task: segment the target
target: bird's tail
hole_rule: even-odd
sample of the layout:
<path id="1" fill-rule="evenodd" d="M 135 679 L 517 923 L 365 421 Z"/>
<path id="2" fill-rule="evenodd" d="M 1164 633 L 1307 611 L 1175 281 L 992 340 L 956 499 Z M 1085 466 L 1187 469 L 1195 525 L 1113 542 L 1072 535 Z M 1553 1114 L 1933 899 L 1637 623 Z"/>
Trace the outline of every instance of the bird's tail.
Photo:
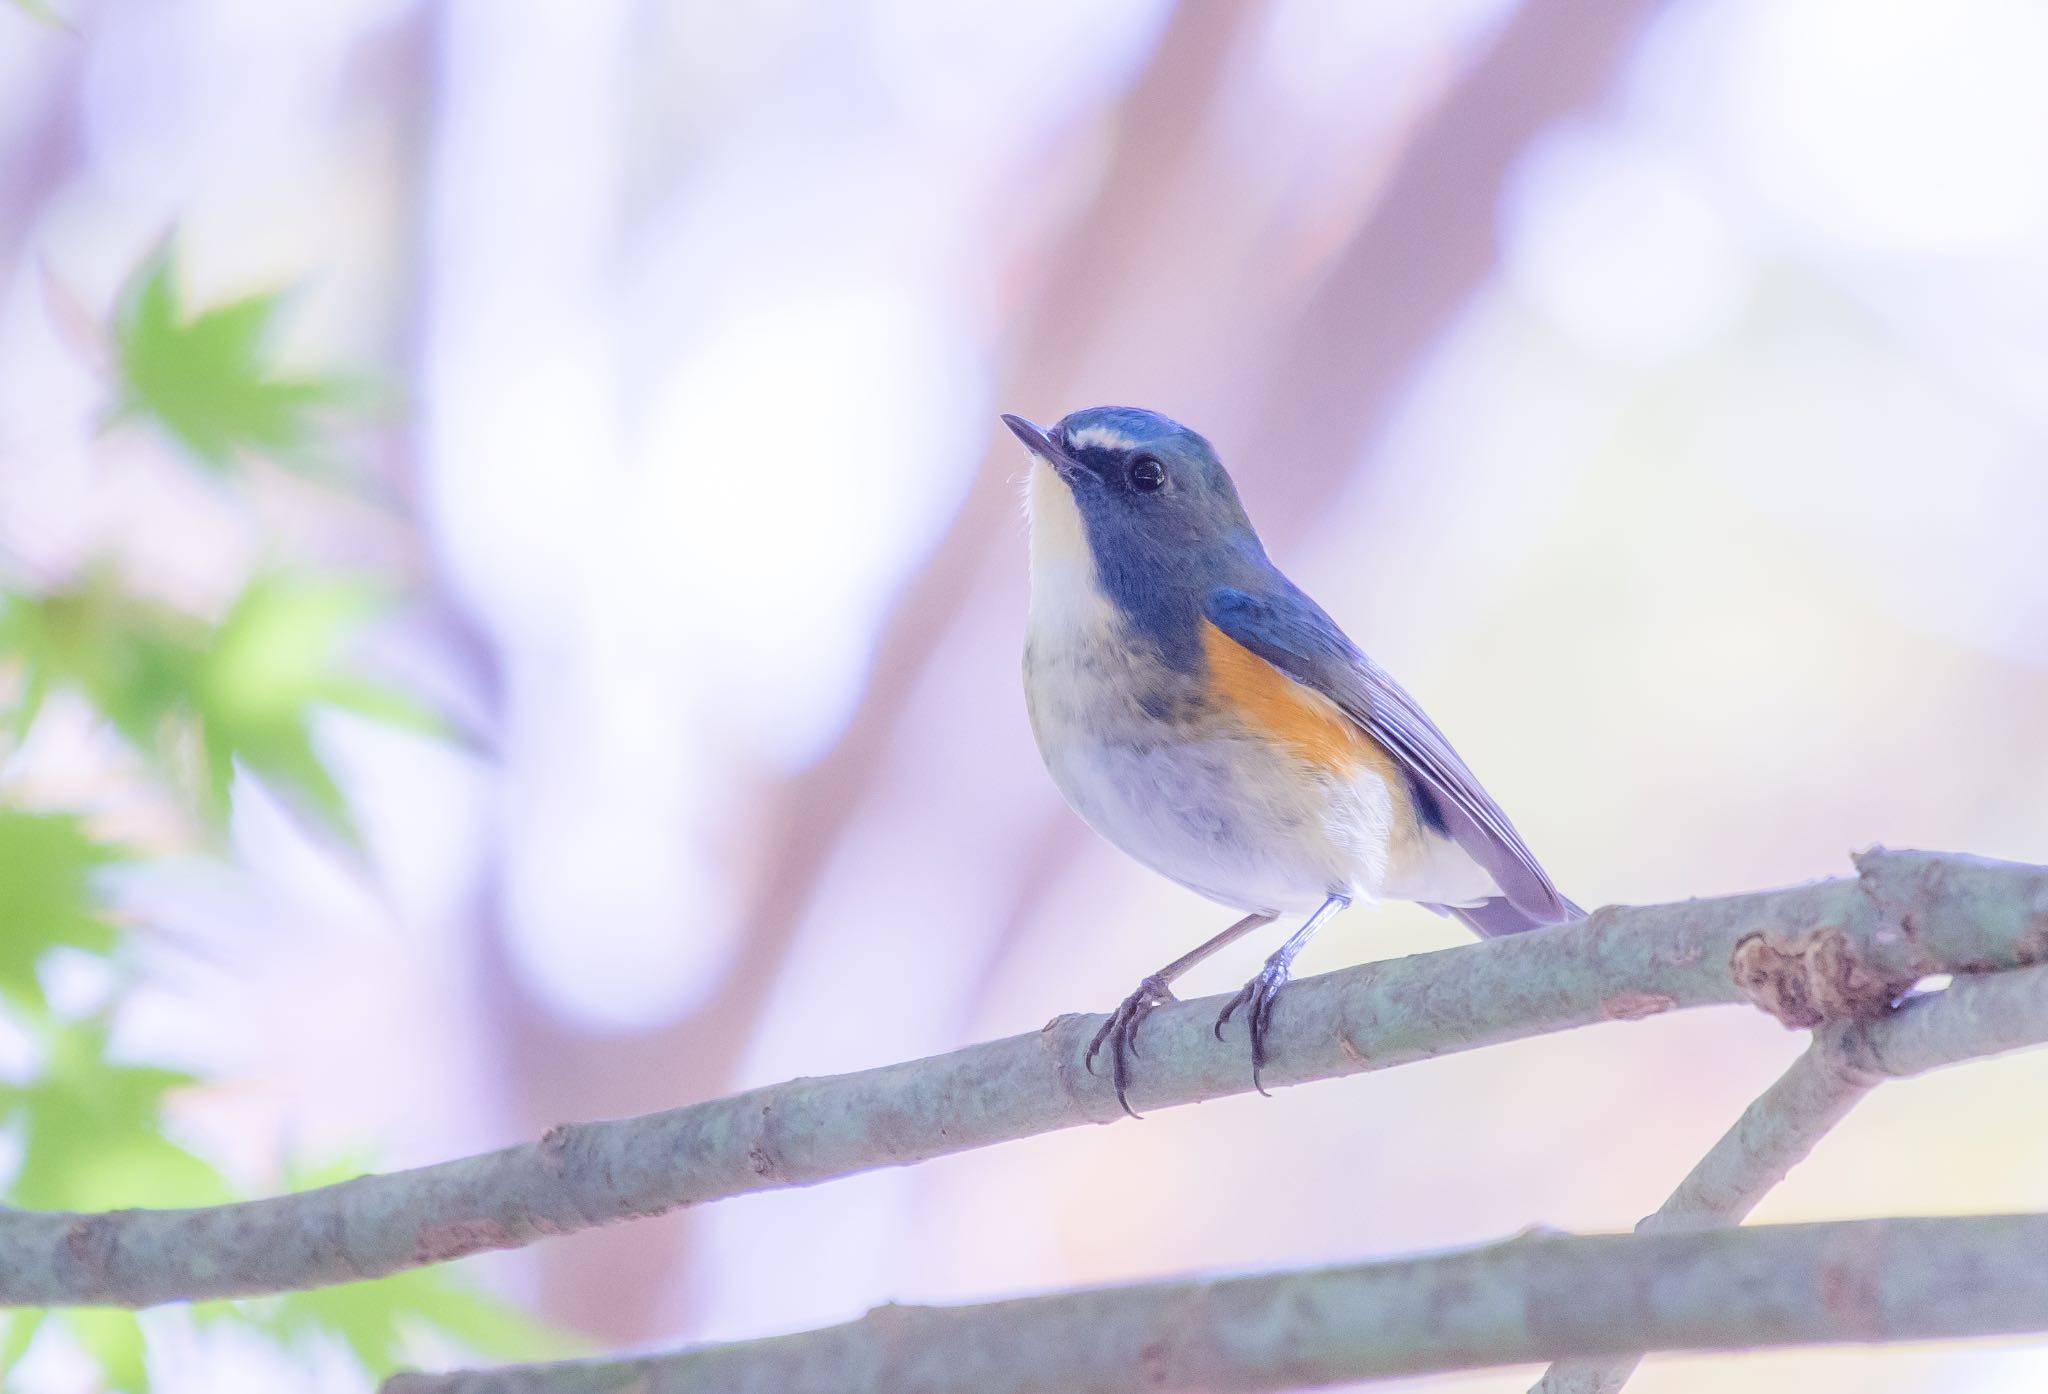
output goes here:
<path id="1" fill-rule="evenodd" d="M 1553 923 L 1564 923 L 1586 918 L 1585 911 L 1569 900 L 1559 896 L 1566 913 L 1562 918 L 1541 918 L 1516 905 L 1505 896 L 1495 896 L 1470 907 L 1449 907 L 1431 904 L 1427 908 L 1458 918 L 1482 938 L 1494 938 L 1519 933 Z"/>

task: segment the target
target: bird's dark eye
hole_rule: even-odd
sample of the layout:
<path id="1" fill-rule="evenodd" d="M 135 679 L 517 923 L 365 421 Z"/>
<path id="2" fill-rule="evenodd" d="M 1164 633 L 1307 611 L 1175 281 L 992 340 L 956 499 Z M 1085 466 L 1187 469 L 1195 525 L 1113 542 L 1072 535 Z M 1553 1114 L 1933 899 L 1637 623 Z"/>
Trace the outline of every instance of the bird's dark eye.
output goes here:
<path id="1" fill-rule="evenodd" d="M 1166 472 L 1162 462 L 1155 456 L 1141 453 L 1130 462 L 1128 474 L 1132 487 L 1141 492 L 1152 492 L 1160 488 L 1165 482 Z"/>

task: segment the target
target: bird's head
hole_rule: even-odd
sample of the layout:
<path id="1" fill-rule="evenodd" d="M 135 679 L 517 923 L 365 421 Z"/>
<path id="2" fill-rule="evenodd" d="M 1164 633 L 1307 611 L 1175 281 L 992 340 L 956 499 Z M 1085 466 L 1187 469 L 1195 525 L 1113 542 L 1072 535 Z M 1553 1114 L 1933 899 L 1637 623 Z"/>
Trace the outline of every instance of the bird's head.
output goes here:
<path id="1" fill-rule="evenodd" d="M 1128 407 L 1096 407 L 1073 412 L 1048 430 L 1014 414 L 1002 418 L 1034 457 L 1030 497 L 1035 555 L 1044 559 L 1046 545 L 1083 545 L 1105 584 L 1118 572 L 1144 571 L 1155 584 L 1179 570 L 1207 571 L 1199 563 L 1218 555 L 1256 551 L 1259 544 L 1229 475 L 1206 438 L 1158 412 Z"/>

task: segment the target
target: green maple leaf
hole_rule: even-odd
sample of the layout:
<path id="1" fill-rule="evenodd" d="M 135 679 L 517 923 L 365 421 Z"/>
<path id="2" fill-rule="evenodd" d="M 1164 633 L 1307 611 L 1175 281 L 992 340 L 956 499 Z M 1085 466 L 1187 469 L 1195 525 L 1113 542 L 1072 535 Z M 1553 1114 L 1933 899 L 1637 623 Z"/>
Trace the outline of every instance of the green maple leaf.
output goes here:
<path id="1" fill-rule="evenodd" d="M 75 1309 L 61 1313 L 61 1319 L 76 1341 L 99 1366 L 104 1388 L 117 1394 L 145 1394 L 150 1387 L 145 1357 L 145 1339 L 137 1313 L 116 1309 Z"/>
<path id="2" fill-rule="evenodd" d="M 262 292 L 197 312 L 182 304 L 177 287 L 174 249 L 168 242 L 136 271 L 116 313 L 113 329 L 122 388 L 115 416 L 143 415 L 157 422 L 199 462 L 223 473 L 244 456 L 259 456 L 295 470 L 314 468 L 312 445 L 326 416 L 363 398 L 362 390 L 336 378 L 282 375 L 269 360 L 275 321 L 284 299 L 282 291 Z"/>
<path id="3" fill-rule="evenodd" d="M 572 1352 L 568 1339 L 536 1319 L 441 1270 L 420 1269 L 374 1280 L 288 1294 L 256 1304 L 245 1304 L 243 1314 L 287 1348 L 301 1348 L 323 1337 L 340 1337 L 371 1377 L 381 1379 L 404 1365 L 422 1337 L 450 1342 L 481 1358 L 496 1360 L 534 1360 L 558 1357 Z"/>
<path id="4" fill-rule="evenodd" d="M 35 968 L 45 949 L 64 944 L 96 953 L 110 952 L 117 932 L 100 910 L 92 883 L 99 869 L 122 858 L 119 852 L 93 839 L 75 815 L 0 809 L 0 992 L 18 1003 L 40 1005 L 43 999 Z"/>
<path id="5" fill-rule="evenodd" d="M 38 1076 L 24 1084 L 0 1085 L 0 1123 L 21 1140 L 21 1161 L 6 1195 L 9 1204 L 38 1209 L 102 1211 L 119 1207 L 216 1204 L 229 1198 L 228 1184 L 211 1165 L 168 1139 L 163 1130 L 163 1101 L 169 1091 L 195 1082 L 187 1073 L 111 1060 L 105 1018 L 66 1022 L 32 1011 L 25 1023 L 42 1045 L 44 1057 Z M 143 1394 L 149 1387 L 143 1331 L 134 1313 L 107 1308 L 12 1313 L 0 1351 L 0 1372 L 13 1367 L 46 1328 L 60 1325 L 99 1367 L 102 1388 L 124 1394 Z"/>
<path id="6" fill-rule="evenodd" d="M 449 735 L 447 723 L 402 690 L 367 678 L 351 666 L 350 652 L 357 638 L 390 604 L 382 589 L 355 581 L 270 572 L 253 579 L 217 626 L 129 593 L 104 571 L 64 591 L 8 597 L 0 608 L 0 650 L 24 664 L 26 697 L 14 716 L 17 730 L 25 729 L 47 690 L 75 686 L 139 750 L 176 783 L 196 787 L 201 806 L 216 818 L 225 816 L 237 767 L 264 781 L 322 827 L 352 843 L 356 836 L 344 795 L 318 754 L 311 730 L 321 708 L 351 711 L 383 723 L 440 735 Z"/>
<path id="7" fill-rule="evenodd" d="M 46 1056 L 40 1073 L 27 1083 L 0 1085 L 0 1119 L 21 1131 L 21 1162 L 9 1189 L 8 1202 L 25 1208 L 98 1211 L 117 1207 L 214 1204 L 230 1198 L 226 1182 L 214 1168 L 164 1135 L 163 1096 L 196 1080 L 183 1072 L 110 1060 L 105 1020 L 61 1021 L 44 1018 L 37 1027 Z"/>
<path id="8" fill-rule="evenodd" d="M 354 830 L 344 796 L 316 753 L 311 728 L 314 713 L 322 707 L 350 710 L 383 722 L 431 733 L 445 733 L 446 723 L 401 690 L 372 682 L 349 668 L 345 658 L 355 638 L 386 608 L 386 597 L 374 586 L 274 572 L 253 580 L 222 623 L 198 673 L 198 704 L 204 715 L 204 743 L 214 796 L 224 808 L 236 763 L 295 800 L 332 831 L 354 841 Z"/>
<path id="9" fill-rule="evenodd" d="M 18 660 L 25 669 L 24 692 L 12 719 L 18 738 L 33 722 L 48 691 L 58 687 L 76 687 L 135 747 L 155 753 L 165 736 L 166 722 L 185 706 L 209 638 L 206 625 L 199 619 L 125 591 L 110 571 L 101 568 L 70 587 L 45 593 L 0 596 L 0 652 Z"/>

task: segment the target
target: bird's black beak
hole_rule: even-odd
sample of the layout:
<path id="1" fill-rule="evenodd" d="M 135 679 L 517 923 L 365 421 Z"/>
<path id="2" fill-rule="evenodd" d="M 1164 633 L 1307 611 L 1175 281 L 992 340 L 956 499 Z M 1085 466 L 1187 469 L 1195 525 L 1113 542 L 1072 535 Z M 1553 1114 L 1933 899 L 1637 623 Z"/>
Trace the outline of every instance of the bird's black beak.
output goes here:
<path id="1" fill-rule="evenodd" d="M 1044 430 L 1026 418 L 1005 412 L 1000 418 L 1031 453 L 1042 459 L 1064 480 L 1071 484 L 1084 472 L 1082 467 L 1055 444 Z"/>

